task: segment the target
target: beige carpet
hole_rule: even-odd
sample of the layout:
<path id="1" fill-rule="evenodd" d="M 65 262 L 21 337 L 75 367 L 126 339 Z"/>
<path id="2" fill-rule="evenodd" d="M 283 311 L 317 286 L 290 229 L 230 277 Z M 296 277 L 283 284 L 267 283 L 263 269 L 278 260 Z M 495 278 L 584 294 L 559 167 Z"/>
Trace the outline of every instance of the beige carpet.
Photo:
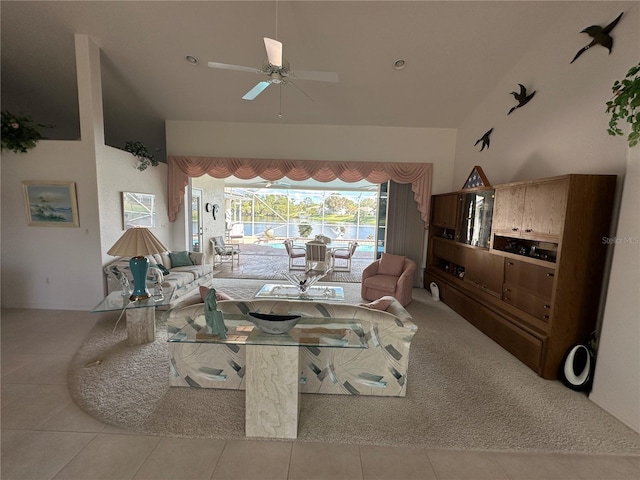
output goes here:
<path id="1" fill-rule="evenodd" d="M 419 329 L 411 346 L 408 391 L 406 398 L 362 397 L 306 394 L 302 396 L 299 439 L 304 441 L 506 451 L 531 451 L 640 454 L 640 436 L 595 405 L 584 394 L 571 391 L 558 382 L 542 379 L 440 302 L 433 302 L 425 290 L 414 289 L 414 300 L 408 307 Z M 112 317 L 103 319 L 91 333 L 72 361 L 69 373 L 69 384 L 73 398 L 83 409 L 104 422 L 136 432 L 180 436 L 234 439 L 244 438 L 244 392 L 168 387 L 166 331 L 159 322 L 156 342 L 129 348 L 123 327 L 112 333 L 117 314 Z M 219 286 L 240 298 L 252 295 L 265 281 L 221 279 Z M 348 302 L 358 303 L 359 285 L 344 284 Z M 100 366 L 84 367 L 98 358 L 103 362 Z"/>

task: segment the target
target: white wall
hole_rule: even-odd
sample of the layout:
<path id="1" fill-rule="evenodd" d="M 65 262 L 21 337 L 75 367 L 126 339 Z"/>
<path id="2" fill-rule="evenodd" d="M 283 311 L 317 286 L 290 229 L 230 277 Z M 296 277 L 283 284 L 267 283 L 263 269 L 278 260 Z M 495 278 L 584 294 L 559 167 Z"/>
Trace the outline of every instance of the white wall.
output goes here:
<path id="1" fill-rule="evenodd" d="M 456 129 L 399 128 L 391 127 L 267 124 L 215 122 L 168 121 L 166 130 L 168 155 L 183 155 L 251 158 L 273 158 L 306 160 L 434 163 L 433 186 L 434 191 L 446 191 L 450 186 L 455 151 Z"/>
<path id="2" fill-rule="evenodd" d="M 103 264 L 114 259 L 105 253 L 123 232 L 120 191 L 132 191 L 157 194 L 158 226 L 153 232 L 171 249 L 171 226 L 168 221 L 166 193 L 166 164 L 139 172 L 134 168 L 137 163 L 131 154 L 104 145 L 101 96 L 99 48 L 84 35 L 76 35 L 76 55 L 82 139 L 78 141 L 42 141 L 32 150 L 25 154 L 2 152 L 2 266 L 1 270 L 2 306 L 10 308 L 32 308 L 89 310 L 103 298 L 105 292 Z M 75 181 L 77 192 L 80 228 L 27 226 L 22 185 L 23 180 L 52 180 Z"/>
<path id="3" fill-rule="evenodd" d="M 120 237 L 124 233 L 121 192 L 130 192 L 154 194 L 156 207 L 156 227 L 151 229 L 152 233 L 168 248 L 172 249 L 181 247 L 172 245 L 171 225 L 168 219 L 167 180 L 167 165 L 162 163 L 155 167 L 149 167 L 141 172 L 135 168 L 138 164 L 137 159 L 127 152 L 107 146 L 100 150 L 97 160 L 97 177 L 101 233 L 101 258 L 104 265 L 115 259 L 106 253 Z"/>
<path id="4" fill-rule="evenodd" d="M 590 399 L 640 433 L 640 298 L 639 294 L 640 276 L 640 216 L 637 211 L 640 204 L 640 147 L 636 147 L 630 151 L 627 173 L 625 177 L 618 231 L 614 239 L 615 244 L 612 268 L 596 365 L 593 388 L 590 395 Z"/>
<path id="5" fill-rule="evenodd" d="M 102 278 L 94 273 L 101 268 L 99 247 L 100 243 L 100 230 L 96 187 L 93 169 L 87 167 L 87 163 L 94 161 L 92 150 L 81 142 L 55 141 L 41 141 L 36 148 L 27 154 L 2 153 L 2 306 L 16 308 L 87 309 L 87 301 L 96 298 L 96 292 L 102 292 Z M 80 227 L 36 227 L 27 225 L 25 204 L 22 187 L 23 180 L 60 181 L 74 181 L 76 185 Z"/>
<path id="6" fill-rule="evenodd" d="M 615 80 L 623 77 L 631 66 L 637 63 L 640 43 L 640 26 L 638 22 L 639 2 L 580 2 L 550 27 L 502 80 L 496 84 L 494 89 L 465 120 L 458 131 L 453 188 L 459 189 L 475 165 L 481 165 L 491 184 L 540 178 L 568 173 L 610 173 L 620 175 L 624 173 L 627 154 L 626 143 L 619 137 L 611 137 L 606 132 L 608 121 L 605 102 L 611 98 L 611 86 Z M 597 46 L 587 51 L 575 63 L 569 64 L 576 52 L 590 41 L 590 36 L 579 32 L 588 25 L 607 24 L 622 11 L 626 12 L 613 32 L 614 46 L 610 56 L 604 47 Z M 509 92 L 518 89 L 517 83 L 525 85 L 529 92 L 536 90 L 535 96 L 527 105 L 507 116 L 509 109 L 517 103 Z M 490 149 L 479 152 L 480 146 L 474 146 L 475 141 L 493 126 Z"/>
<path id="7" fill-rule="evenodd" d="M 607 100 L 611 99 L 611 86 L 616 79 L 622 79 L 630 68 L 637 63 L 640 43 L 640 4 L 636 2 L 581 2 L 578 8 L 570 8 L 532 47 L 468 117 L 459 129 L 452 189 L 459 189 L 475 164 L 480 165 L 492 184 L 546 177 L 570 173 L 618 174 L 618 200 L 625 180 L 617 234 L 621 238 L 638 239 L 638 146 L 630 156 L 625 138 L 609 136 L 606 132 L 609 116 L 605 113 Z M 638 300 L 638 245 L 623 244 L 615 246 L 615 257 L 607 292 L 606 311 L 602 324 L 602 343 L 598 354 L 592 400 L 636 430 L 640 430 L 640 320 Z M 597 46 L 585 52 L 574 64 L 569 64 L 576 52 L 590 41 L 588 35 L 577 33 L 588 25 L 606 25 L 622 11 L 626 12 L 613 32 L 614 42 L 613 51 L 609 56 L 605 48 Z M 516 103 L 509 92 L 517 88 L 518 82 L 537 92 L 529 104 L 507 116 L 507 111 Z M 482 152 L 473 144 L 490 127 L 494 127 L 490 148 Z"/>

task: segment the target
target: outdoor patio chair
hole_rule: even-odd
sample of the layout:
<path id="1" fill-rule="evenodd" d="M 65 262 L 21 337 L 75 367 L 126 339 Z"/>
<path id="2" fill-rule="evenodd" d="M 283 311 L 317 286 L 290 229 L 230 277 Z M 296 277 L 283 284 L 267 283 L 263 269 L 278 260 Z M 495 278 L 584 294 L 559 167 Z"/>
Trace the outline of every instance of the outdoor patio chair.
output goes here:
<path id="1" fill-rule="evenodd" d="M 293 240 L 284 240 L 283 244 L 284 244 L 289 260 L 289 269 L 306 269 L 306 260 L 303 262 L 296 263 L 295 259 L 299 258 L 306 259 L 306 249 L 302 247 L 298 246 L 294 246 Z"/>
<path id="2" fill-rule="evenodd" d="M 228 233 L 230 241 L 232 242 L 235 240 L 244 240 L 244 224 L 240 223 L 234 223 Z"/>
<path id="3" fill-rule="evenodd" d="M 239 266 L 240 249 L 238 244 L 225 244 L 224 240 L 222 236 L 215 236 L 210 239 L 213 253 L 213 265 L 215 269 L 216 263 L 221 264 L 225 262 L 231 262 L 231 269 L 234 270 L 234 261 L 237 266 Z"/>
<path id="4" fill-rule="evenodd" d="M 347 247 L 338 247 L 331 250 L 331 266 L 333 270 L 351 272 L 351 260 L 358 246 L 358 242 L 350 241 Z M 338 264 L 335 260 L 339 260 Z"/>
<path id="5" fill-rule="evenodd" d="M 330 253 L 325 243 L 313 241 L 305 243 L 306 249 L 306 271 L 315 270 L 326 272 L 330 271 L 331 258 Z"/>

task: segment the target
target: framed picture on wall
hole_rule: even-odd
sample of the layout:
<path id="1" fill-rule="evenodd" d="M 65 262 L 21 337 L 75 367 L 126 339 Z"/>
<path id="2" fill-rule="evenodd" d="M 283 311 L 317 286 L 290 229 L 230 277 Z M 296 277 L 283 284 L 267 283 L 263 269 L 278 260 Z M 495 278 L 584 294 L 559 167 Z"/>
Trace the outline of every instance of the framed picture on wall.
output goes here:
<path id="1" fill-rule="evenodd" d="M 156 216 L 155 195 L 151 194 L 128 192 L 122 192 L 123 229 L 126 230 L 130 228 L 140 226 L 152 228 L 156 226 Z"/>
<path id="2" fill-rule="evenodd" d="M 79 222 L 75 182 L 65 181 L 22 181 L 28 226 L 34 226 L 79 227 Z"/>

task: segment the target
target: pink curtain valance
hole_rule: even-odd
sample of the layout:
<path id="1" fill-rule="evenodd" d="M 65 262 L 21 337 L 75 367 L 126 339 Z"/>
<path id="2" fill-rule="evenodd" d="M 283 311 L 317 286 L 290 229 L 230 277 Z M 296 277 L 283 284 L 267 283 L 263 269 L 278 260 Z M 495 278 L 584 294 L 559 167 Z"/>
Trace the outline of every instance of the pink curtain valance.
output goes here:
<path id="1" fill-rule="evenodd" d="M 366 180 L 372 183 L 383 183 L 390 180 L 403 184 L 411 183 L 418 209 L 426 227 L 428 220 L 432 173 L 432 163 L 424 163 L 334 162 L 311 160 L 298 160 L 179 156 L 168 156 L 168 212 L 170 221 L 175 221 L 190 177 L 198 177 L 207 174 L 215 178 L 225 178 L 233 175 L 244 180 L 260 177 L 271 182 L 286 177 L 292 180 L 299 181 L 311 178 L 318 181 L 325 182 L 337 179 L 347 182 Z"/>

